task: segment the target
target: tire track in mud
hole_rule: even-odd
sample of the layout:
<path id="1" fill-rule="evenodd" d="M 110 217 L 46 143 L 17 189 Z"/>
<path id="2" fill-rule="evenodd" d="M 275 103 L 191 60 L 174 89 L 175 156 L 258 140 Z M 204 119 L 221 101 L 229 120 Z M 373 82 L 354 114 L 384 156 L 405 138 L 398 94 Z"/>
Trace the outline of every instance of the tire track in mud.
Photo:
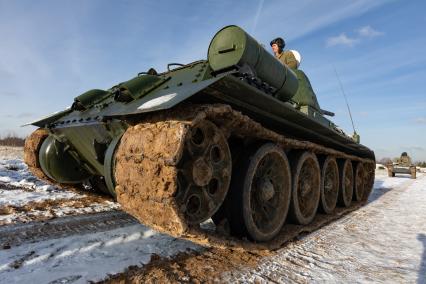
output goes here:
<path id="1" fill-rule="evenodd" d="M 0 227 L 0 248 L 7 249 L 24 244 L 65 237 L 78 234 L 88 234 L 96 232 L 108 231 L 114 229 L 128 226 L 138 224 L 139 222 L 129 215 L 121 211 L 110 211 L 108 212 L 96 213 L 92 214 L 75 216 L 64 217 L 47 221 Z"/>

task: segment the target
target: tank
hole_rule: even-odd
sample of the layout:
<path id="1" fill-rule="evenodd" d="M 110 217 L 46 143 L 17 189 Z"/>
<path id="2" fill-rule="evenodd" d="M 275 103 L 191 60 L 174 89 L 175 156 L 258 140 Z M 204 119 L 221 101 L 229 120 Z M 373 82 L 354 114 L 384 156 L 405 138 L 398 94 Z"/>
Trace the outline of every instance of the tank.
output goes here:
<path id="1" fill-rule="evenodd" d="M 412 179 L 416 179 L 416 166 L 413 164 L 411 159 L 407 152 L 403 152 L 400 157 L 397 161 L 393 163 L 389 163 L 387 166 L 388 172 L 388 176 L 391 177 L 395 177 L 396 174 L 409 174 Z"/>
<path id="2" fill-rule="evenodd" d="M 207 59 L 183 65 L 172 63 L 167 66 L 167 71 L 158 74 L 153 68 L 107 90 L 91 90 L 75 98 L 71 107 L 31 123 L 39 128 L 27 138 L 25 148 L 25 161 L 36 176 L 49 182 L 63 184 L 88 184 L 115 197 L 125 211 L 147 226 L 173 236 L 183 237 L 199 233 L 200 224 L 211 219 L 218 228 L 224 228 L 233 236 L 259 242 L 271 241 L 290 223 L 305 226 L 311 223 L 318 212 L 333 215 L 338 209 L 366 203 L 374 182 L 375 156 L 371 150 L 343 132 L 328 118 L 332 113 L 321 109 L 306 74 L 300 70 L 292 70 L 278 61 L 253 38 L 238 26 L 226 26 L 215 34 L 208 48 Z"/>

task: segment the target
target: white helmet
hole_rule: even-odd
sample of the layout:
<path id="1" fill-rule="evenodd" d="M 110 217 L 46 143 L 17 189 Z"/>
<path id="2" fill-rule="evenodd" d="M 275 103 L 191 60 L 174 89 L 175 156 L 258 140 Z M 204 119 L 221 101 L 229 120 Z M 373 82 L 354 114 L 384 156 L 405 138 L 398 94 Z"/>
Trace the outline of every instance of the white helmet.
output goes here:
<path id="1" fill-rule="evenodd" d="M 297 68 L 299 67 L 302 59 L 300 53 L 298 51 L 294 50 L 290 50 L 290 52 L 292 52 L 297 62 Z"/>

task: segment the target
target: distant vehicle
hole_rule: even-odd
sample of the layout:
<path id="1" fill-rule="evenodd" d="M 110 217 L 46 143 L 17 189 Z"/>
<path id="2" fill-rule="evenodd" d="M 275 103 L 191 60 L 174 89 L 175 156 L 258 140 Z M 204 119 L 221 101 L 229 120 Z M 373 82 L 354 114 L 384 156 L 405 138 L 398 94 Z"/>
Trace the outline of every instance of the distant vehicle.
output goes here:
<path id="1" fill-rule="evenodd" d="M 323 213 L 334 214 L 336 205 L 347 207 L 356 202 L 365 203 L 374 185 L 375 157 L 373 151 L 346 134 L 327 118 L 334 114 L 321 109 L 307 77 L 301 70 L 292 70 L 278 61 L 253 38 L 237 26 L 228 26 L 219 31 L 210 42 L 207 60 L 200 60 L 186 65 L 170 63 L 166 72 L 158 73 L 152 69 L 107 90 L 91 90 L 75 98 L 71 108 L 32 123 L 39 128 L 26 141 L 25 160 L 34 174 L 43 179 L 61 184 L 89 182 L 94 186 L 114 196 L 125 211 L 156 230 L 180 237 L 210 218 L 217 224 L 228 224 L 231 234 L 259 242 L 273 239 L 287 220 L 303 225 L 312 222 L 319 208 Z"/>
<path id="2" fill-rule="evenodd" d="M 403 152 L 400 157 L 396 162 L 390 163 L 387 165 L 388 171 L 388 176 L 391 177 L 395 177 L 396 174 L 408 174 L 410 175 L 412 179 L 416 179 L 416 166 L 412 164 L 412 162 L 410 156 L 408 156 L 407 152 Z"/>

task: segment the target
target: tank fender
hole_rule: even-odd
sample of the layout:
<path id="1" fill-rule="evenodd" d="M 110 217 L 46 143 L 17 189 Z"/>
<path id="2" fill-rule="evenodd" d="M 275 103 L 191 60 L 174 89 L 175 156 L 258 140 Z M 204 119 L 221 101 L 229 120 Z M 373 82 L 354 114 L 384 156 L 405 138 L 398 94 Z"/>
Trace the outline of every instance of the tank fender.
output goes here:
<path id="1" fill-rule="evenodd" d="M 119 116 L 136 114 L 150 112 L 167 109 L 171 108 L 183 101 L 216 82 L 231 72 L 223 73 L 216 77 L 198 82 L 189 84 L 179 85 L 152 92 L 141 98 L 140 99 L 110 110 L 104 115 L 107 117 Z"/>

